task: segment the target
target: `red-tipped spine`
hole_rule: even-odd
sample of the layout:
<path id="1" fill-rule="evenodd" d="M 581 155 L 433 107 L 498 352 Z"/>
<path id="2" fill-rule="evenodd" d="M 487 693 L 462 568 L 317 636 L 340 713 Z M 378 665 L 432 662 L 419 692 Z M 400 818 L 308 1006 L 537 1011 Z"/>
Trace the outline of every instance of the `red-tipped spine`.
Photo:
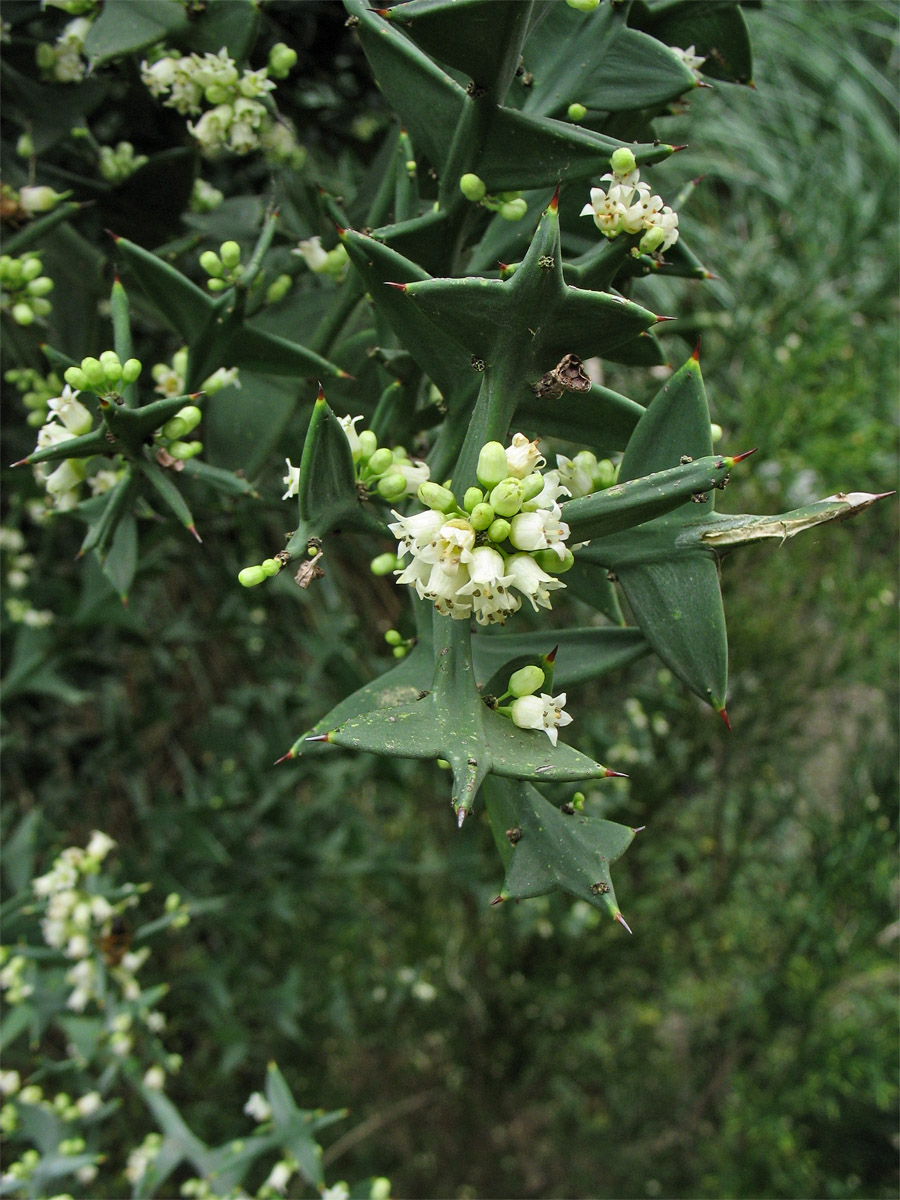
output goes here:
<path id="1" fill-rule="evenodd" d="M 404 292 L 407 290 L 407 284 L 394 282 L 386 281 L 384 286 L 389 286 Z"/>
<path id="2" fill-rule="evenodd" d="M 285 761 L 291 760 L 295 757 L 295 753 L 292 747 L 286 754 L 285 754 L 275 761 L 274 765 L 278 765 Z"/>
<path id="3" fill-rule="evenodd" d="M 729 731 L 730 733 L 732 730 L 732 726 L 726 710 L 723 704 L 723 706 L 717 710 L 724 723 Z"/>
<path id="4" fill-rule="evenodd" d="M 748 451 L 732 457 L 729 459 L 732 465 L 736 464 L 752 455 L 758 451 L 759 447 L 755 447 Z"/>
<path id="5" fill-rule="evenodd" d="M 555 214 L 558 210 L 560 183 L 558 183 L 553 196 L 548 207 L 547 211 Z"/>
<path id="6" fill-rule="evenodd" d="M 614 918 L 628 933 L 633 935 L 633 932 L 625 920 L 621 912 L 617 911 L 613 914 Z"/>
<path id="7" fill-rule="evenodd" d="M 304 739 L 306 742 L 319 743 L 326 743 L 330 742 L 331 734 L 326 732 L 325 734 L 309 736 Z"/>
<path id="8" fill-rule="evenodd" d="M 324 389 L 323 385 L 321 381 L 317 381 L 318 390 L 316 400 L 317 403 L 321 402 L 325 402 L 325 396 Z"/>
<path id="9" fill-rule="evenodd" d="M 698 337 L 694 350 L 691 357 L 695 361 L 699 363 L 700 357 L 701 339 Z"/>
<path id="10" fill-rule="evenodd" d="M 497 906 L 505 901 L 505 898 L 501 893 L 490 902 L 490 906 Z"/>
<path id="11" fill-rule="evenodd" d="M 190 523 L 185 526 L 194 537 L 198 543 L 202 544 L 202 539 L 193 523 Z"/>
<path id="12" fill-rule="evenodd" d="M 604 768 L 604 777 L 608 777 L 629 778 L 629 776 L 625 773 L 618 772 L 609 768 Z"/>

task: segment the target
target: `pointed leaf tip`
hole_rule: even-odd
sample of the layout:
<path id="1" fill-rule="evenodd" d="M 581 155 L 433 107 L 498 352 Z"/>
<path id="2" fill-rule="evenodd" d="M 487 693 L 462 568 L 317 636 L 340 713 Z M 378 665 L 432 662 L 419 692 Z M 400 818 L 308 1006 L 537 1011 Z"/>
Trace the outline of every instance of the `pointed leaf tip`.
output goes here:
<path id="1" fill-rule="evenodd" d="M 330 742 L 331 732 L 323 734 L 310 736 L 304 739 L 306 742 Z"/>
<path id="2" fill-rule="evenodd" d="M 325 402 L 325 397 L 324 388 L 322 382 L 318 380 L 318 388 L 316 400 L 317 403 L 321 403 Z"/>
<path id="3" fill-rule="evenodd" d="M 662 323 L 674 321 L 678 319 L 677 317 L 668 316 L 662 315 L 656 315 L 655 318 L 656 323 Z"/>
<path id="4" fill-rule="evenodd" d="M 701 343 L 701 339 L 698 337 L 694 350 L 691 357 L 695 361 L 699 363 Z"/>
<path id="5" fill-rule="evenodd" d="M 501 894 L 492 899 L 489 906 L 496 906 L 504 902 L 505 897 Z"/>
<path id="6" fill-rule="evenodd" d="M 724 706 L 717 710 L 727 728 L 731 732 L 732 730 L 732 726 L 726 710 Z"/>
<path id="7" fill-rule="evenodd" d="M 468 813 L 468 809 L 462 806 L 457 809 L 456 815 L 457 817 L 457 823 L 458 829 L 461 829 Z"/>
<path id="8" fill-rule="evenodd" d="M 616 771 L 609 768 L 604 768 L 604 777 L 611 777 L 630 778 L 627 774 Z"/>
<path id="9" fill-rule="evenodd" d="M 9 465 L 12 468 L 28 464 L 29 460 L 28 455 L 26 457 Z"/>
<path id="10" fill-rule="evenodd" d="M 387 281 L 385 281 L 385 285 L 399 290 L 406 293 L 407 288 L 407 284 Z"/>
<path id="11" fill-rule="evenodd" d="M 334 226 L 339 238 L 343 239 L 346 234 L 346 228 L 342 226 L 335 219 L 333 222 Z"/>
<path id="12" fill-rule="evenodd" d="M 356 377 L 349 373 L 339 368 L 336 373 L 336 377 L 353 381 L 355 381 Z"/>
<path id="13" fill-rule="evenodd" d="M 673 153 L 682 151 L 688 148 L 688 144 L 681 144 L 679 145 L 672 145 L 670 148 Z"/>
<path id="14" fill-rule="evenodd" d="M 185 526 L 194 537 L 198 543 L 202 544 L 202 539 L 199 534 L 194 524 L 190 523 Z"/>
<path id="15" fill-rule="evenodd" d="M 116 243 L 121 239 L 120 235 L 115 234 L 113 231 L 108 228 L 104 227 L 104 232 L 108 234 Z"/>
<path id="16" fill-rule="evenodd" d="M 730 458 L 732 465 L 737 463 L 747 458 L 758 451 L 759 447 L 755 447 L 752 449 Z"/>
<path id="17" fill-rule="evenodd" d="M 625 920 L 621 912 L 617 911 L 613 914 L 615 920 L 630 934 L 633 936 L 633 932 Z"/>
<path id="18" fill-rule="evenodd" d="M 558 211 L 559 196 L 560 190 L 560 183 L 558 182 L 553 196 L 548 207 L 548 212 L 555 213 Z"/>
<path id="19" fill-rule="evenodd" d="M 293 759 L 295 755 L 294 754 L 293 747 L 292 749 L 275 761 L 273 765 L 278 765 L 285 761 Z"/>
<path id="20" fill-rule="evenodd" d="M 637 834 L 645 830 L 647 826 L 642 826 L 640 827 L 632 827 L 632 833 L 636 835 Z"/>
<path id="21" fill-rule="evenodd" d="M 546 663 L 554 663 L 559 648 L 558 643 L 546 656 Z"/>

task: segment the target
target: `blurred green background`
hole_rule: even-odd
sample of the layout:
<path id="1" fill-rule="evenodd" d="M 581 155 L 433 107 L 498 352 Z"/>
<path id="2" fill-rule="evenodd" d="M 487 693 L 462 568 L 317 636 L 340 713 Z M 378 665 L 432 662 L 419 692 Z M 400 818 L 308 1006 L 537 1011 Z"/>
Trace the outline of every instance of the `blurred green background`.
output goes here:
<path id="1" fill-rule="evenodd" d="M 32 634 L 55 682 L 49 690 L 13 686 L 4 711 L 5 832 L 35 811 L 34 870 L 47 869 L 52 853 L 102 827 L 120 843 L 126 878 L 153 882 L 152 903 L 177 890 L 196 913 L 189 927 L 155 940 L 151 969 L 170 984 L 168 1045 L 186 1060 L 169 1093 L 202 1138 L 221 1141 L 271 1058 L 278 1062 L 301 1105 L 351 1108 L 325 1155 L 329 1175 L 388 1174 L 398 1197 L 888 1197 L 897 1195 L 897 505 L 887 500 L 849 524 L 816 529 L 786 546 L 751 547 L 723 566 L 730 639 L 732 735 L 651 658 L 577 695 L 576 745 L 631 774 L 588 800 L 614 819 L 648 827 L 616 869 L 617 892 L 635 936 L 562 896 L 489 908 L 502 876 L 485 817 L 456 832 L 437 768 L 339 752 L 272 768 L 300 731 L 390 661 L 382 632 L 409 621 L 393 583 L 368 576 L 359 542 L 347 539 L 320 586 L 306 593 L 281 578 L 257 594 L 234 587 L 234 574 L 283 529 L 278 510 L 199 513 L 203 552 L 164 527 L 151 534 L 130 608 L 124 610 L 92 564 L 73 564 L 81 530 L 66 518 L 48 524 L 35 542 L 35 604 L 61 614 L 53 629 Z M 888 491 L 897 485 L 897 6 L 877 3 L 776 3 L 747 10 L 755 47 L 756 90 L 717 86 L 659 125 L 663 139 L 691 145 L 657 173 L 666 195 L 701 174 L 681 227 L 717 280 L 700 285 L 643 284 L 659 311 L 684 314 L 670 336 L 673 362 L 702 334 L 702 363 L 714 416 L 730 453 L 761 446 L 726 492 L 723 510 L 777 512 L 838 491 Z M 646 402 L 659 383 L 618 368 L 605 382 Z M 328 99 L 323 66 L 307 82 L 322 93 L 322 134 L 353 90 Z M 289 426 L 282 451 L 296 455 L 302 430 Z"/>

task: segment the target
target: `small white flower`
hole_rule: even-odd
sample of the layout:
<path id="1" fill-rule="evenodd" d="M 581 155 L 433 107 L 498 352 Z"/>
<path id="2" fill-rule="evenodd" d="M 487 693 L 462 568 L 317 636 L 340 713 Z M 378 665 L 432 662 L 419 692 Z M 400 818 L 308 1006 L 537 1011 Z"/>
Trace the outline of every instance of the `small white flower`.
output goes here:
<path id="1" fill-rule="evenodd" d="M 523 511 L 531 511 L 542 508 L 551 508 L 555 506 L 560 495 L 571 496 L 571 491 L 561 479 L 561 472 L 557 469 L 552 469 L 543 473 L 544 486 L 541 492 L 535 497 L 523 505 Z"/>
<path id="2" fill-rule="evenodd" d="M 529 554 L 521 553 L 509 557 L 506 561 L 507 572 L 512 578 L 512 585 L 530 600 L 535 611 L 540 607 L 551 609 L 550 591 L 566 587 L 565 583 L 544 571 Z"/>
<path id="3" fill-rule="evenodd" d="M 398 520 L 388 525 L 389 530 L 398 539 L 398 555 L 402 556 L 408 553 L 418 554 L 428 545 L 444 521 L 444 514 L 427 508 L 426 510 L 408 517 L 392 510 L 392 514 Z"/>
<path id="4" fill-rule="evenodd" d="M 19 1091 L 21 1085 L 21 1081 L 19 1072 L 15 1070 L 5 1070 L 0 1072 L 0 1094 L 7 1095 L 11 1095 Z"/>
<path id="5" fill-rule="evenodd" d="M 107 493 L 117 484 L 120 478 L 120 473 L 114 470 L 107 470 L 101 469 L 88 478 L 87 482 L 91 490 L 92 495 L 96 496 Z"/>
<path id="6" fill-rule="evenodd" d="M 406 481 L 406 489 L 405 494 L 411 496 L 416 495 L 419 485 L 430 480 L 430 471 L 428 466 L 424 461 L 403 459 L 399 460 L 395 459 L 389 471 L 402 475 Z"/>
<path id="7" fill-rule="evenodd" d="M 331 1187 L 324 1189 L 321 1193 L 320 1200 L 349 1200 L 349 1192 L 345 1183 L 339 1182 Z"/>
<path id="8" fill-rule="evenodd" d="M 261 1093 L 257 1091 L 251 1094 L 243 1109 L 244 1113 L 250 1116 L 258 1122 L 268 1121 L 271 1116 L 271 1107 L 269 1103 Z"/>
<path id="9" fill-rule="evenodd" d="M 235 366 L 230 368 L 221 367 L 217 370 L 201 384 L 200 390 L 210 396 L 214 395 L 230 385 L 240 389 L 241 385 L 238 377 L 239 373 L 239 368 Z"/>
<path id="10" fill-rule="evenodd" d="M 545 464 L 545 460 L 540 453 L 537 440 L 531 441 L 520 432 L 516 432 L 506 450 L 507 463 L 510 476 L 521 479 L 534 472 Z"/>
<path id="11" fill-rule="evenodd" d="M 224 145 L 234 116 L 232 106 L 228 104 L 220 104 L 204 113 L 196 123 L 188 122 L 188 128 L 198 142 L 202 150 L 207 153 L 213 153 Z"/>
<path id="12" fill-rule="evenodd" d="M 363 415 L 359 415 L 352 418 L 348 416 L 339 418 L 340 424 L 350 444 L 351 454 L 354 462 L 358 461 L 361 455 L 361 448 L 358 434 L 355 427 L 356 423 L 364 419 Z"/>
<path id="13" fill-rule="evenodd" d="M 143 1083 L 146 1088 L 155 1091 L 163 1091 L 165 1084 L 166 1074 L 162 1067 L 156 1065 L 149 1068 L 145 1073 L 143 1077 Z"/>
<path id="14" fill-rule="evenodd" d="M 322 248 L 321 239 L 318 235 L 309 239 L 303 240 L 299 243 L 298 247 L 290 252 L 301 256 L 309 269 L 315 272 L 321 272 L 327 264 L 327 252 Z"/>
<path id="15" fill-rule="evenodd" d="M 582 497 L 591 493 L 594 489 L 593 480 L 589 473 L 579 464 L 564 455 L 558 454 L 556 457 L 559 470 L 559 477 L 565 484 L 569 493 L 573 497 Z"/>
<path id="16" fill-rule="evenodd" d="M 103 1102 L 100 1093 L 96 1091 L 91 1091 L 82 1096 L 75 1102 L 75 1106 L 82 1117 L 90 1116 L 101 1108 Z"/>
<path id="17" fill-rule="evenodd" d="M 98 1167 L 93 1164 L 86 1164 L 77 1169 L 75 1173 L 79 1182 L 83 1184 L 89 1184 L 94 1181 L 98 1173 Z"/>
<path id="18" fill-rule="evenodd" d="M 92 831 L 91 837 L 86 848 L 86 855 L 101 862 L 116 846 L 116 842 L 107 834 L 98 830 Z"/>
<path id="19" fill-rule="evenodd" d="M 287 473 L 283 478 L 283 482 L 287 485 L 287 491 L 283 494 L 282 499 L 286 500 L 299 494 L 299 488 L 300 466 L 293 466 L 290 459 L 286 457 Z"/>
<path id="20" fill-rule="evenodd" d="M 67 459 L 62 461 L 48 477 L 45 481 L 45 488 L 52 497 L 60 498 L 78 489 L 84 478 L 85 468 L 81 460 Z"/>
<path id="21" fill-rule="evenodd" d="M 697 76 L 699 76 L 699 70 L 707 58 L 695 54 L 695 45 L 691 44 L 686 50 L 675 46 L 670 46 L 670 50 Z"/>
<path id="22" fill-rule="evenodd" d="M 172 87 L 176 77 L 176 60 L 171 57 L 165 57 L 150 65 L 145 59 L 141 64 L 141 80 L 155 98 L 164 94 Z"/>
<path id="23" fill-rule="evenodd" d="M 506 573 L 506 561 L 500 552 L 488 546 L 481 546 L 462 553 L 469 575 L 469 582 L 458 588 L 458 597 L 471 597 L 474 615 L 479 624 L 503 623 L 510 612 L 517 611 L 522 602 L 509 589 L 514 580 L 513 576 Z"/>
<path id="24" fill-rule="evenodd" d="M 85 959 L 91 952 L 91 947 L 89 939 L 82 934 L 77 934 L 69 938 L 65 951 L 67 957 L 75 959 Z"/>
<path id="25" fill-rule="evenodd" d="M 571 723 L 573 718 L 563 710 L 566 702 L 566 693 L 560 693 L 556 698 L 542 692 L 540 696 L 531 695 L 516 699 L 511 706 L 512 721 L 520 728 L 544 730 L 553 745 L 557 745 L 558 729 Z"/>
<path id="26" fill-rule="evenodd" d="M 561 520 L 561 510 L 555 503 L 551 508 L 519 513 L 512 518 L 509 539 L 513 546 L 522 551 L 534 551 L 544 549 L 550 549 L 562 560 L 566 559 L 564 541 L 569 535 L 569 526 Z"/>
<path id="27" fill-rule="evenodd" d="M 291 1177 L 294 1172 L 294 1167 L 291 1163 L 284 1161 L 279 1161 L 272 1169 L 264 1185 L 284 1194 Z"/>

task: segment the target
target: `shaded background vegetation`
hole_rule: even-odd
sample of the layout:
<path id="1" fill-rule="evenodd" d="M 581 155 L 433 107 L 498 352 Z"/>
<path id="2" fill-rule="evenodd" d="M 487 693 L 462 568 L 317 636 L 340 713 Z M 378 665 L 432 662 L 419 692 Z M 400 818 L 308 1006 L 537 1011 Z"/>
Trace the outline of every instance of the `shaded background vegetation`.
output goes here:
<path id="1" fill-rule="evenodd" d="M 635 936 L 560 896 L 489 909 L 502 876 L 485 819 L 456 834 L 436 767 L 342 754 L 271 768 L 300 730 L 389 662 L 382 631 L 405 621 L 402 595 L 364 570 L 370 554 L 350 539 L 310 594 L 279 578 L 262 595 L 237 589 L 233 577 L 284 524 L 278 508 L 200 513 L 202 552 L 164 527 L 151 539 L 129 610 L 89 564 L 72 564 L 81 531 L 64 518 L 32 533 L 38 606 L 54 608 L 53 664 L 72 691 L 56 697 L 24 691 L 8 700 L 3 731 L 7 831 L 36 809 L 35 868 L 45 869 L 53 852 L 101 827 L 119 841 L 128 879 L 152 881 L 157 900 L 173 889 L 192 902 L 192 924 L 154 943 L 153 969 L 168 982 L 169 1045 L 186 1059 L 169 1092 L 202 1137 L 221 1141 L 270 1058 L 277 1060 L 301 1104 L 351 1108 L 325 1158 L 340 1175 L 389 1174 L 397 1196 L 878 1197 L 896 1195 L 896 839 L 897 751 L 896 506 L 885 502 L 849 525 L 816 530 L 786 547 L 753 547 L 723 568 L 731 647 L 733 736 L 651 659 L 578 694 L 577 744 L 632 775 L 601 794 L 604 814 L 647 828 L 618 866 L 617 891 Z M 718 281 L 668 291 L 659 280 L 643 285 L 659 310 L 685 313 L 671 337 L 703 335 L 703 375 L 729 450 L 762 449 L 725 495 L 725 510 L 777 512 L 839 490 L 887 491 L 896 485 L 896 8 L 879 3 L 775 3 L 750 12 L 758 89 L 702 91 L 661 133 L 692 147 L 657 172 L 666 194 L 701 173 L 682 226 Z M 274 5 L 303 51 L 295 111 L 321 172 L 339 179 L 364 143 L 349 131 L 352 113 L 382 120 L 334 5 Z M 605 382 L 645 401 L 659 385 L 621 368 Z M 286 429 L 284 453 L 300 447 L 301 424 Z"/>

